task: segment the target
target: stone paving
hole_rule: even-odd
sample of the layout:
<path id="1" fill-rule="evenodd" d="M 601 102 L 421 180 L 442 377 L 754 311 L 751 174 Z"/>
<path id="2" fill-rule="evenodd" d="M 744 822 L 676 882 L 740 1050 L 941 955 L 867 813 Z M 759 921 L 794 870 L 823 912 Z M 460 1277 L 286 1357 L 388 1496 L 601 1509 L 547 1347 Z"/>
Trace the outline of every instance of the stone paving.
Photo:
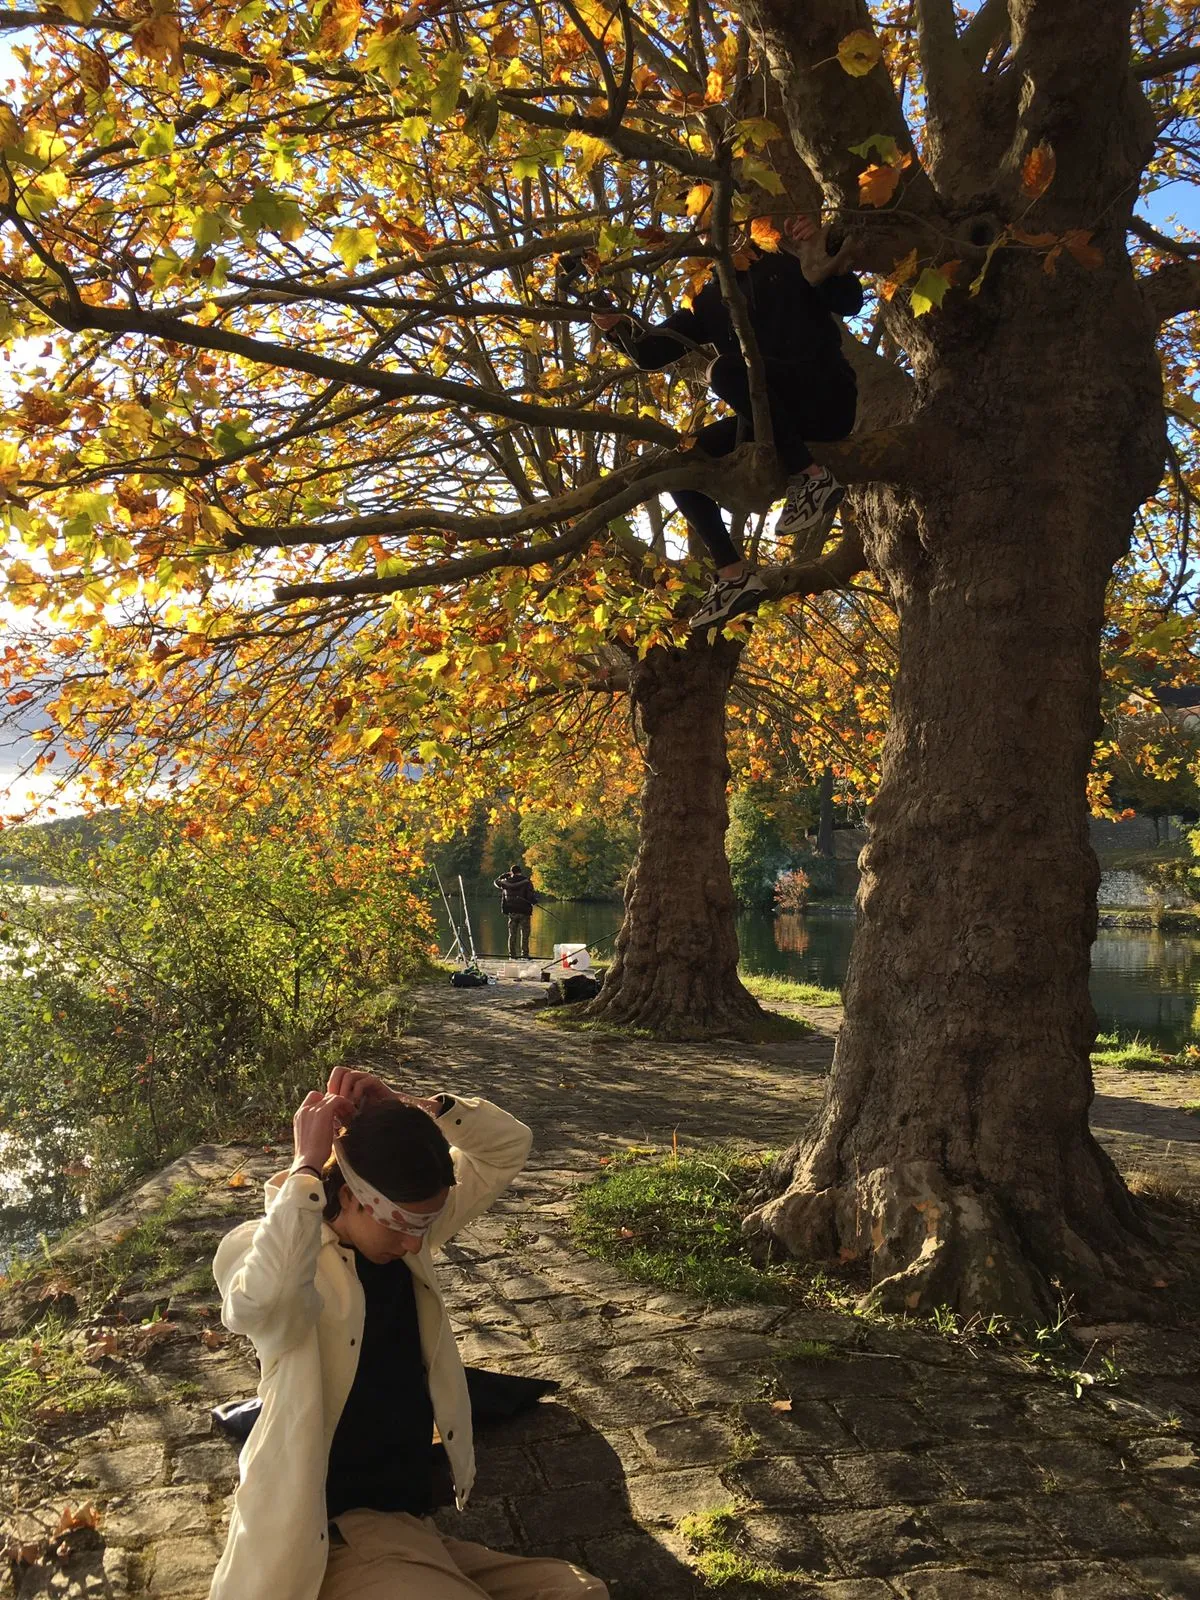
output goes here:
<path id="1" fill-rule="evenodd" d="M 514 990 L 429 992 L 404 1046 L 416 1087 L 478 1088 L 530 1119 L 539 1135 L 532 1164 L 502 1201 L 447 1249 L 441 1276 L 466 1361 L 558 1380 L 557 1396 L 478 1440 L 479 1479 L 467 1514 L 439 1513 L 462 1535 L 509 1548 L 567 1555 L 606 1578 L 616 1600 L 693 1600 L 712 1591 L 678 1523 L 696 1512 L 726 1510 L 724 1544 L 743 1563 L 720 1592 L 734 1600 L 1015 1600 L 1032 1595 L 1070 1600 L 1200 1600 L 1200 1333 L 1124 1326 L 1081 1331 L 1120 1362 L 1120 1384 L 1075 1398 L 1069 1386 L 1034 1374 L 1010 1354 L 946 1340 L 929 1331 L 819 1310 L 761 1306 L 709 1309 L 689 1298 L 638 1286 L 572 1248 L 567 1224 L 572 1192 L 616 1143 L 723 1138 L 783 1144 L 816 1093 L 830 1050 L 826 1034 L 781 1046 L 668 1046 L 542 1029 Z M 153 1290 L 131 1281 L 87 1333 L 113 1328 L 120 1351 L 97 1359 L 131 1384 L 137 1401 L 87 1425 L 47 1424 L 36 1445 L 3 1464 L 14 1540 L 42 1559 L 11 1567 L 9 1595 L 200 1600 L 219 1549 L 237 1464 L 233 1447 L 210 1433 L 208 1409 L 216 1400 L 251 1393 L 257 1377 L 247 1348 L 218 1329 L 214 1290 L 194 1274 Z M 265 1152 L 210 1147 L 179 1162 L 61 1250 L 54 1271 L 66 1281 L 184 1181 L 203 1191 L 166 1231 L 192 1263 L 206 1261 L 220 1232 L 261 1207 L 261 1184 L 281 1162 Z M 1197 1158 L 1194 1120 L 1166 1105 L 1169 1129 L 1099 1129 L 1114 1147 L 1151 1162 L 1182 1145 L 1181 1171 Z M 64 1505 L 100 1507 L 100 1526 L 55 1535 Z"/>

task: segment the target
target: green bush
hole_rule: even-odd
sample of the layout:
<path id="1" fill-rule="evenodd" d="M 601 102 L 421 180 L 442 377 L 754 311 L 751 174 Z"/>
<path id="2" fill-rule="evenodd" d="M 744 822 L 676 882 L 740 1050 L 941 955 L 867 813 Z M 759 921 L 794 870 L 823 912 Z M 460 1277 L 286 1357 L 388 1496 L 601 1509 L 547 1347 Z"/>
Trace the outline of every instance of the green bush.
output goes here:
<path id="1" fill-rule="evenodd" d="M 611 819 L 592 816 L 561 821 L 543 814 L 523 817 L 521 829 L 524 862 L 533 872 L 539 889 L 556 899 L 599 900 L 619 899 L 637 851 L 637 824 L 631 817 L 619 815 Z"/>
<path id="2" fill-rule="evenodd" d="M 428 947 L 428 913 L 411 893 L 406 855 L 376 819 L 276 815 L 235 821 L 220 833 L 166 809 L 136 816 L 110 814 L 81 837 L 59 829 L 24 829 L 11 847 L 55 888 L 0 887 L 8 976 L 0 985 L 0 1048 L 6 1068 L 0 1088 L 0 1129 L 22 1150 L 22 1168 L 32 1199 L 63 1206 L 80 1194 L 93 1205 L 137 1173 L 204 1139 L 274 1133 L 331 1060 L 353 1047 L 359 1020 L 383 987 L 404 984 L 424 963 Z"/>

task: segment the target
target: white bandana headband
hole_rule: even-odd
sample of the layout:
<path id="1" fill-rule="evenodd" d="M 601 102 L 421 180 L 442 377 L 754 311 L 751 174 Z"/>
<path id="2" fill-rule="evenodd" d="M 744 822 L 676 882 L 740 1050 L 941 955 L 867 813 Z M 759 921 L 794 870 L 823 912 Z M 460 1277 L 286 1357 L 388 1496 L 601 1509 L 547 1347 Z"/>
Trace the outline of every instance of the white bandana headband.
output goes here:
<path id="1" fill-rule="evenodd" d="M 443 1213 L 445 1202 L 434 1212 L 415 1212 L 407 1209 L 377 1190 L 355 1170 L 346 1155 L 341 1141 L 335 1141 L 333 1149 L 338 1166 L 351 1192 L 373 1218 L 391 1230 L 413 1236 L 424 1236 Z"/>

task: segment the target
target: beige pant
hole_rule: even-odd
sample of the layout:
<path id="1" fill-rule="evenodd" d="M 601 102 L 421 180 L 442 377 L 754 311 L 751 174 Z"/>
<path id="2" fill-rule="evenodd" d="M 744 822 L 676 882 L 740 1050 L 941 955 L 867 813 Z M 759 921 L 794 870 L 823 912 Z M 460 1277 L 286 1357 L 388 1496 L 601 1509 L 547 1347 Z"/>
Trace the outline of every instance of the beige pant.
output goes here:
<path id="1" fill-rule="evenodd" d="M 431 1519 L 419 1519 L 408 1514 L 361 1510 L 343 1514 L 336 1522 L 345 1544 L 331 1543 L 327 1573 L 317 1600 L 486 1600 L 608 1600 L 606 1584 L 566 1562 L 544 1558 L 526 1558 L 499 1553 L 480 1545 L 442 1536 Z"/>

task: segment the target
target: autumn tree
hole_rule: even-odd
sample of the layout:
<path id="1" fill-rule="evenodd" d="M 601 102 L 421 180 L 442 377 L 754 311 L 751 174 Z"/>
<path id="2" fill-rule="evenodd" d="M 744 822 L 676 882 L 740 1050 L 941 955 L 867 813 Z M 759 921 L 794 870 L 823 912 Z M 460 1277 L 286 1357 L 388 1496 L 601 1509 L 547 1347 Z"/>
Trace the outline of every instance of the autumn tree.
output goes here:
<path id="1" fill-rule="evenodd" d="M 676 20 L 594 0 L 474 11 L 437 0 L 401 13 L 341 0 L 291 13 L 271 7 L 129 16 L 74 0 L 44 20 L 22 107 L 0 127 L 8 179 L 3 280 L 24 389 L 2 465 L 10 524 L 30 550 L 9 568 L 9 598 L 35 602 L 50 619 L 42 650 L 9 657 L 12 677 L 60 667 L 54 715 L 102 777 L 175 757 L 180 782 L 203 760 L 247 790 L 296 759 L 445 761 L 463 707 L 506 716 L 515 677 L 527 698 L 601 683 L 618 653 L 647 744 L 644 837 L 608 1007 L 623 1021 L 666 1009 L 729 1023 L 745 1013 L 725 928 L 723 705 L 747 630 L 685 642 L 679 611 L 695 583 L 658 507 L 679 486 L 710 489 L 739 516 L 762 514 L 782 485 L 766 430 L 717 468 L 686 447 L 702 392 L 694 372 L 640 378 L 593 342 L 563 283 L 576 254 L 605 289 L 649 320 L 714 266 L 742 330 L 736 269 L 748 235 L 771 248 L 757 192 L 788 208 L 817 196 L 850 228 L 881 292 L 876 327 L 851 352 L 863 378 L 859 436 L 818 452 L 855 490 L 834 552 L 788 552 L 772 579 L 776 596 L 841 587 L 867 565 L 896 619 L 900 650 L 842 1031 L 823 1115 L 792 1153 L 754 1225 L 801 1255 L 867 1258 L 882 1302 L 1044 1313 L 1056 1280 L 1083 1304 L 1111 1303 L 1162 1278 L 1160 1240 L 1087 1129 L 1092 1015 L 1086 983 L 1097 873 L 1086 835 L 1086 785 L 1099 708 L 1105 586 L 1162 471 L 1167 437 L 1157 331 L 1200 304 L 1195 252 L 1138 220 L 1137 197 L 1156 172 L 1192 176 L 1189 93 L 1200 28 L 1182 0 L 1140 11 L 1126 0 L 987 0 L 968 18 L 946 0 L 894 7 L 857 0 L 747 0 L 737 15 L 698 6 Z M 689 886 L 663 865 L 682 835 L 700 866 Z"/>

